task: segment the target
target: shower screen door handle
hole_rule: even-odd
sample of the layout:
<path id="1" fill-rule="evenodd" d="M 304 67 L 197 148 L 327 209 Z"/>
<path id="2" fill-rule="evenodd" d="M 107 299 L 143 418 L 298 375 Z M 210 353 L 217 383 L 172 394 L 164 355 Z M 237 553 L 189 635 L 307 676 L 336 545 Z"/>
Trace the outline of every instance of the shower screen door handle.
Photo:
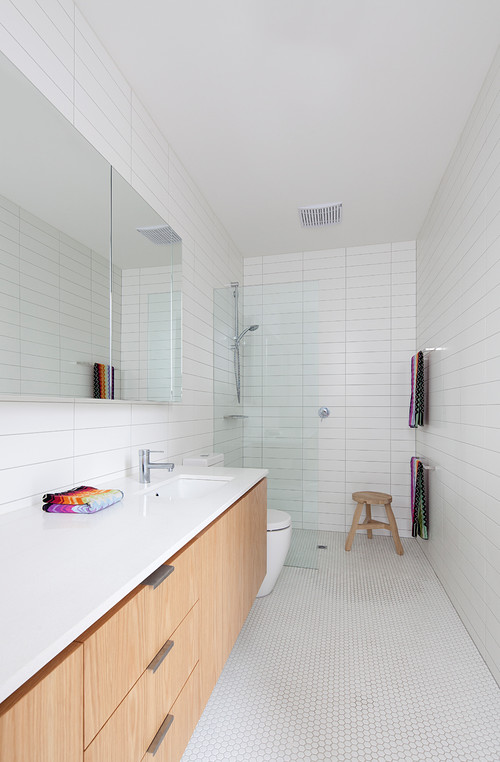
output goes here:
<path id="1" fill-rule="evenodd" d="M 321 422 L 330 415 L 330 411 L 328 407 L 324 406 L 323 406 L 319 408 L 318 413 L 319 418 L 320 416 Z"/>

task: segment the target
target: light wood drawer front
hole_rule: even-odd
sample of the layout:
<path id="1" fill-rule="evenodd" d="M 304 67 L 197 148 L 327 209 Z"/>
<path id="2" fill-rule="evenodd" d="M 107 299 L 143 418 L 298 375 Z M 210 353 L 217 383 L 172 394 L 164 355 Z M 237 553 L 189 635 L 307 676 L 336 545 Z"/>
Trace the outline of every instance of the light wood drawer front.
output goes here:
<path id="1" fill-rule="evenodd" d="M 123 698 L 141 675 L 149 662 L 145 652 L 144 591 L 142 588 L 133 592 L 79 639 L 84 643 L 84 746 L 87 747 Z"/>
<path id="2" fill-rule="evenodd" d="M 192 734 L 200 716 L 201 708 L 199 670 L 198 664 L 191 674 L 181 693 L 176 700 L 169 713 L 173 720 L 163 740 L 157 749 L 156 754 L 148 751 L 141 762 L 179 762 Z"/>
<path id="3" fill-rule="evenodd" d="M 72 644 L 9 698 L 0 705 L 0 761 L 5 762 L 80 762 L 83 758 L 82 710 L 83 692 L 83 650 L 81 645 Z"/>
<path id="4" fill-rule="evenodd" d="M 161 724 L 198 660 L 199 642 L 199 608 L 197 603 L 169 638 L 174 644 L 156 670 L 147 669 L 116 710 L 84 753 L 84 762 L 140 762 Z"/>
<path id="5" fill-rule="evenodd" d="M 155 589 L 149 587 L 145 588 L 145 600 L 146 642 L 150 661 L 199 598 L 198 557 L 196 541 L 169 560 L 168 565 L 174 566 L 174 571 Z"/>

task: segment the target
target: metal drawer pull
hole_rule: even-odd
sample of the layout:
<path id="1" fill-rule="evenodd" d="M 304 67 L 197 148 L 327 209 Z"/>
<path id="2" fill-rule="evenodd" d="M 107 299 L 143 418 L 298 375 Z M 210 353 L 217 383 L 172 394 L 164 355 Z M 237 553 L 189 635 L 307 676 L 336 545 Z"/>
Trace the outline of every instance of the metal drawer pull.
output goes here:
<path id="1" fill-rule="evenodd" d="M 172 724 L 174 720 L 174 715 L 168 714 L 162 723 L 158 731 L 153 740 L 148 748 L 146 753 L 151 754 L 153 757 L 157 752 L 168 731 Z"/>
<path id="2" fill-rule="evenodd" d="M 141 584 L 143 585 L 150 586 L 155 589 L 173 572 L 175 567 L 170 565 L 162 565 L 146 578 Z"/>
<path id="3" fill-rule="evenodd" d="M 174 645 L 174 641 L 168 640 L 153 659 L 149 665 L 148 665 L 147 669 L 155 673 L 159 667 Z"/>

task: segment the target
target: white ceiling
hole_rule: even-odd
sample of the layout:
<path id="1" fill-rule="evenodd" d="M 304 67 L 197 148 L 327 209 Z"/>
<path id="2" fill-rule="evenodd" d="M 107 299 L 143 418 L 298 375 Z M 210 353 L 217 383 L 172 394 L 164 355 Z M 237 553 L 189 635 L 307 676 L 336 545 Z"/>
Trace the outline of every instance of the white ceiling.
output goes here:
<path id="1" fill-rule="evenodd" d="M 343 0 L 141 0 L 77 0 L 81 10 L 186 167 L 244 255 L 303 251 L 415 238 L 500 42 L 500 0 Z M 300 228 L 297 206 L 343 201 L 343 223 L 319 229 Z"/>

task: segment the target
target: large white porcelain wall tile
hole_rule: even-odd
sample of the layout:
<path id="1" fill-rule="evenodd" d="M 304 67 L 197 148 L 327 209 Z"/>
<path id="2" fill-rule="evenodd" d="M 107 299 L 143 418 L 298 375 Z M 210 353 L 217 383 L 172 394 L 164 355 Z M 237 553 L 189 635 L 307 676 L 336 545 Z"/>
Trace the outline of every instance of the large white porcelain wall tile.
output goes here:
<path id="1" fill-rule="evenodd" d="M 346 249 L 343 247 L 340 248 L 303 252 L 303 260 L 305 265 L 313 267 L 316 262 L 320 264 L 324 262 L 338 263 L 343 264 L 345 260 Z"/>
<path id="2" fill-rule="evenodd" d="M 85 110 L 81 93 L 79 87 L 91 99 L 102 113 L 102 117 L 98 120 L 101 125 L 105 124 L 104 119 L 112 125 L 112 135 L 119 134 L 129 148 L 131 139 L 130 128 L 130 100 L 109 76 L 106 69 L 102 65 L 94 66 L 86 55 L 84 60 L 77 54 L 75 61 L 75 75 L 77 86 L 75 90 L 75 104 L 81 111 Z M 110 134 L 108 126 L 100 130 L 105 134 Z"/>
<path id="3" fill-rule="evenodd" d="M 131 158 L 132 170 L 132 183 L 135 189 L 139 192 L 137 183 L 140 183 L 142 188 L 146 187 L 149 204 L 164 217 L 168 217 L 166 210 L 169 195 L 168 184 L 160 167 L 154 165 L 147 154 L 144 149 L 139 153 L 141 146 L 137 145 L 138 139 L 132 139 L 132 146 Z M 175 230 L 182 238 L 182 231 Z"/>
<path id="4" fill-rule="evenodd" d="M 193 179 L 187 171 L 184 165 L 172 147 L 169 147 L 169 163 L 171 176 L 177 178 L 177 182 L 182 182 L 183 194 L 186 199 L 191 203 L 196 211 L 207 223 L 211 227 L 214 237 L 222 238 L 229 240 L 227 232 L 220 224 L 208 202 L 203 195 Z M 235 251 L 234 252 L 241 261 L 241 255 Z"/>
<path id="5" fill-rule="evenodd" d="M 72 430 L 74 417 L 74 401 L 52 403 L 18 402 L 14 405 L 9 402 L 1 401 L 0 406 L 0 415 L 2 422 L 1 432 L 2 436 L 12 434 L 53 431 Z"/>
<path id="6" fill-rule="evenodd" d="M 278 266 L 283 265 L 289 263 L 300 263 L 300 268 L 303 258 L 302 252 L 291 252 L 293 253 L 288 253 L 273 255 L 268 255 L 263 257 L 262 259 L 264 267 L 278 265 Z"/>
<path id="7" fill-rule="evenodd" d="M 129 446 L 128 447 L 75 457 L 74 462 L 74 482 L 79 484 L 91 482 L 95 479 L 100 479 L 104 477 L 109 477 L 109 479 L 118 478 L 137 464 L 132 459 Z M 111 488 L 112 483 L 108 484 Z"/>
<path id="8" fill-rule="evenodd" d="M 126 155 L 130 152 L 125 141 L 117 135 L 117 141 L 121 150 L 117 150 L 113 141 L 113 128 L 108 129 L 101 116 L 99 110 L 83 90 L 80 90 L 83 112 L 75 108 L 74 125 L 87 139 L 124 178 L 130 179 L 129 159 Z M 97 127 L 95 121 L 102 123 Z"/>
<path id="9" fill-rule="evenodd" d="M 416 304 L 414 300 L 411 300 L 411 305 L 404 304 L 395 305 L 393 302 L 391 305 L 391 316 L 394 321 L 400 318 L 404 318 L 416 316 Z"/>
<path id="10" fill-rule="evenodd" d="M 389 283 L 391 271 L 391 255 L 389 254 L 386 258 L 375 261 L 369 258 L 363 257 L 358 258 L 354 257 L 349 258 L 346 263 L 346 278 L 349 286 L 355 278 L 371 276 L 383 283 Z"/>
<path id="11" fill-rule="evenodd" d="M 67 119 L 72 120 L 73 116 L 73 85 L 72 66 L 69 70 L 55 52 L 51 49 L 25 16 L 17 10 L 13 3 L 8 2 L 4 5 L 0 30 L 0 44 L 3 52 L 53 104 Z M 64 38 L 60 35 L 60 44 L 57 52 L 64 56 Z M 57 36 L 56 31 L 53 36 Z"/>
<path id="12" fill-rule="evenodd" d="M 101 428 L 89 428 L 77 429 L 74 433 L 74 446 L 75 456 L 85 455 L 100 452 L 123 448 L 128 448 L 130 445 L 130 430 L 128 426 L 107 426 L 104 434 Z"/>
<path id="13" fill-rule="evenodd" d="M 392 255 L 392 261 L 394 262 L 401 261 L 407 258 L 411 260 L 415 261 L 416 257 L 416 241 L 407 241 L 409 242 L 391 243 Z"/>
<path id="14" fill-rule="evenodd" d="M 169 172 L 173 173 L 175 178 L 180 174 L 174 161 L 170 165 L 170 147 L 166 140 L 136 94 L 132 92 L 131 100 L 132 104 L 132 147 L 138 155 L 142 156 L 144 161 L 153 171 L 154 167 L 163 167 L 163 180 L 168 186 Z M 141 141 L 136 149 L 135 140 Z"/>
<path id="15" fill-rule="evenodd" d="M 352 495 L 353 492 L 365 490 L 387 492 L 390 485 L 390 473 L 376 468 L 365 467 L 364 469 L 350 468 L 346 468 L 346 480 L 345 487 L 347 495 Z"/>
<path id="16" fill-rule="evenodd" d="M 0 460 L 3 469 L 16 468 L 19 463 L 26 464 L 32 464 L 44 462 L 50 459 L 61 459 L 73 455 L 73 432 L 67 429 L 25 433 L 0 436 Z"/>
<path id="17" fill-rule="evenodd" d="M 21 507 L 19 499 L 21 490 L 26 499 L 22 507 L 26 504 L 31 504 L 37 500 L 41 500 L 42 495 L 47 492 L 57 491 L 74 486 L 73 458 L 69 457 L 32 464 L 26 464 L 22 466 L 1 471 L 2 483 L 1 508 L 2 512 L 10 510 L 14 507 Z M 15 502 L 19 505 L 14 506 Z"/>
<path id="18" fill-rule="evenodd" d="M 246 267 L 255 265 L 260 264 L 262 265 L 263 260 L 263 256 L 253 256 L 251 257 L 244 257 L 243 262 L 244 268 L 246 271 Z"/>
<path id="19" fill-rule="evenodd" d="M 347 278 L 347 291 L 348 297 L 351 296 L 357 297 L 374 295 L 374 290 L 383 294 L 388 292 L 390 281 L 390 274 L 357 273 L 348 269 Z"/>
<path id="20" fill-rule="evenodd" d="M 130 104 L 131 96 L 131 87 L 122 74 L 92 29 L 79 9 L 75 7 L 75 53 L 85 63 L 96 79 L 101 81 L 105 87 L 113 96 L 124 112 L 126 109 L 126 103 Z M 121 99 L 116 88 L 125 96 L 125 100 Z"/>
<path id="21" fill-rule="evenodd" d="M 93 92 L 90 87 L 89 82 L 77 80 L 75 84 L 75 124 L 81 132 L 86 131 L 88 138 L 93 140 L 93 134 L 99 134 L 107 147 L 107 154 L 103 155 L 109 160 L 119 157 L 120 163 L 117 168 L 128 180 L 130 177 L 130 162 L 131 158 L 130 131 L 126 121 L 123 116 L 119 121 L 108 116 L 110 105 L 106 105 L 101 102 L 107 99 L 106 93 L 102 95 L 101 91 Z M 85 88 L 89 87 L 90 92 Z M 123 167 L 127 168 L 122 172 Z M 119 113 L 117 108 L 115 113 Z"/>
<path id="22" fill-rule="evenodd" d="M 42 6 L 33 0 L 17 0 L 16 7 L 26 21 L 53 52 L 64 65 L 70 73 L 73 69 L 73 9 L 63 8 L 57 0 L 49 0 Z"/>
<path id="23" fill-rule="evenodd" d="M 498 520 L 494 497 L 498 488 L 494 453 L 499 446 L 490 426 L 484 429 L 490 404 L 492 416 L 496 403 L 496 371 L 494 361 L 489 371 L 483 360 L 496 357 L 495 334 L 499 331 L 495 320 L 489 317 L 494 312 L 500 277 L 496 256 L 489 257 L 488 244 L 499 236 L 495 226 L 496 211 L 485 206 L 488 196 L 499 184 L 493 177 L 499 150 L 497 119 L 485 104 L 496 101 L 500 91 L 499 56 L 496 60 L 473 110 L 456 153 L 444 178 L 432 211 L 425 223 L 418 258 L 419 297 L 419 344 L 447 346 L 446 354 L 438 363 L 433 354 L 429 372 L 429 394 L 433 413 L 424 429 L 417 431 L 417 449 L 438 466 L 438 471 L 430 473 L 433 524 L 438 530 L 423 547 L 431 559 L 484 657 L 495 670 L 500 656 L 491 657 L 496 647 L 485 647 L 485 609 L 474 604 L 482 585 L 481 555 L 488 561 L 487 531 L 494 533 L 494 527 L 482 525 L 481 512 L 487 510 Z M 500 568 L 498 557 L 492 567 Z"/>
<path id="24" fill-rule="evenodd" d="M 367 255 L 383 255 L 390 259 L 391 244 L 378 244 L 376 245 L 370 245 L 351 247 L 347 247 L 346 251 L 348 263 L 351 257 L 357 257 Z"/>
<path id="25" fill-rule="evenodd" d="M 393 293 L 395 293 L 398 286 L 410 284 L 415 285 L 416 281 L 416 273 L 412 272 L 393 272 L 391 277 Z"/>

